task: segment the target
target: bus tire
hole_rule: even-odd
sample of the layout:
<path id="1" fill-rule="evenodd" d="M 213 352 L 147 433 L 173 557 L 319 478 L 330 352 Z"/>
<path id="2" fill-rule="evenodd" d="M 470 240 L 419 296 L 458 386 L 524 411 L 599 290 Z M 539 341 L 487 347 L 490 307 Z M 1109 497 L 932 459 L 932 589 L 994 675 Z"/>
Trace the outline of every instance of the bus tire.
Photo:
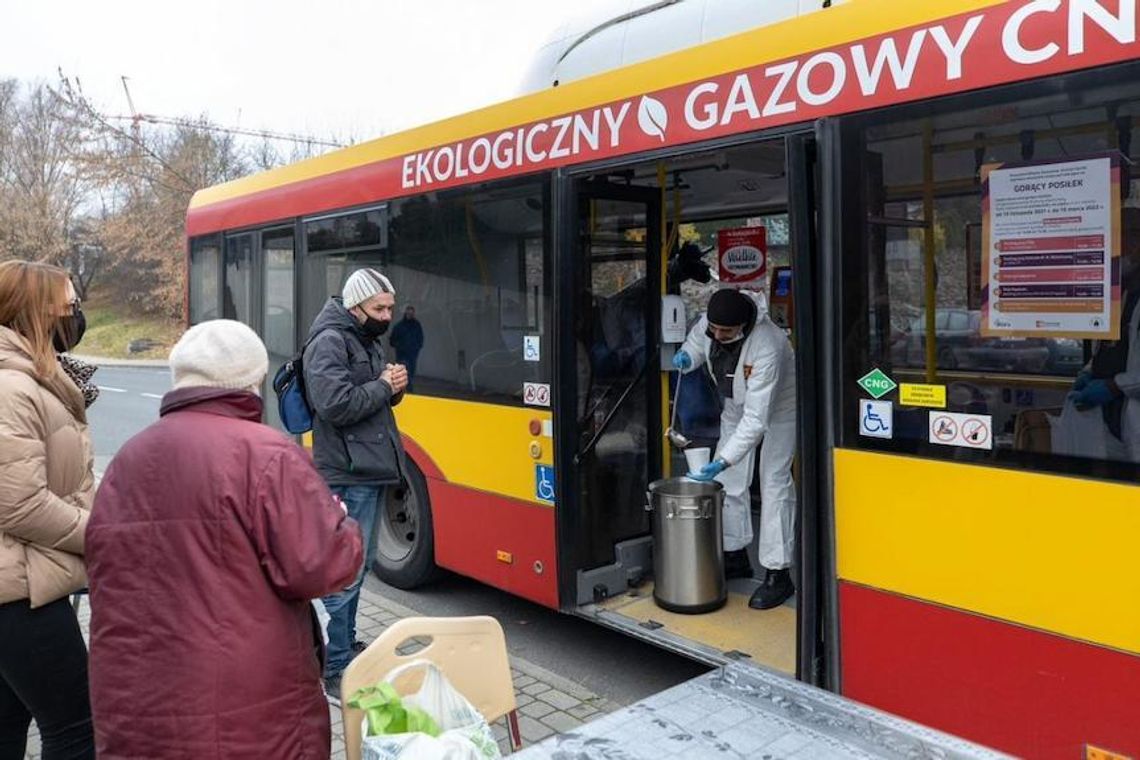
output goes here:
<path id="1" fill-rule="evenodd" d="M 434 539 L 430 500 L 424 476 L 413 461 L 408 459 L 407 487 L 389 486 L 385 491 L 385 498 L 378 514 L 375 533 L 376 557 L 372 566 L 373 573 L 383 582 L 400 589 L 413 589 L 431 582 L 439 574 L 434 559 Z"/>

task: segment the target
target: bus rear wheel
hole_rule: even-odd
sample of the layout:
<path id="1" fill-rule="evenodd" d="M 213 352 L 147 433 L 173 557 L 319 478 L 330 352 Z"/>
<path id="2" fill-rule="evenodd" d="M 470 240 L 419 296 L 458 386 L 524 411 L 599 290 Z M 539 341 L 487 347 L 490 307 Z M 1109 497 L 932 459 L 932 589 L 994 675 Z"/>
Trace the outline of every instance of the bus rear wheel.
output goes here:
<path id="1" fill-rule="evenodd" d="M 376 556 L 371 570 L 383 582 L 401 589 L 414 589 L 433 580 L 438 571 L 434 561 L 434 539 L 430 502 L 424 477 L 413 462 L 409 460 L 406 487 L 388 487 L 377 518 L 376 536 Z"/>

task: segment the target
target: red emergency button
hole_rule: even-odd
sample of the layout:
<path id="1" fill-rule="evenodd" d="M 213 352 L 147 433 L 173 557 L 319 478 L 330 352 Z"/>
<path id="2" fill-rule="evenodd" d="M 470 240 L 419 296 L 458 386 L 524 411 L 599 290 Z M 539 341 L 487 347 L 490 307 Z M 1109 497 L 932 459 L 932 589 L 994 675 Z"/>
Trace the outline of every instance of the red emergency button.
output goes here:
<path id="1" fill-rule="evenodd" d="M 537 419 L 532 419 L 529 423 L 529 431 L 532 436 L 539 436 L 542 431 L 542 422 Z"/>

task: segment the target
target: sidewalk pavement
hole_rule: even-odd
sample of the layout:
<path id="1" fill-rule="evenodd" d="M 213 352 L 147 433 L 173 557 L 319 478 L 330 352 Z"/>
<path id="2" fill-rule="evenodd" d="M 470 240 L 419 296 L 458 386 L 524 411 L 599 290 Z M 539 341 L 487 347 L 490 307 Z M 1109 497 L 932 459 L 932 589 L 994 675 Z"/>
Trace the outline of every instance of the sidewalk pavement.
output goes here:
<path id="1" fill-rule="evenodd" d="M 510 660 L 519 714 L 519 723 L 524 747 L 534 744 L 556 733 L 563 733 L 623 706 L 602 698 L 577 684 L 529 662 L 512 656 Z M 402 618 L 416 616 L 415 612 L 362 587 L 358 616 L 358 638 L 370 643 L 389 625 Z M 333 760 L 345 760 L 342 723 L 339 706 L 330 703 L 330 717 L 333 731 L 332 756 Z M 510 751 L 505 718 L 491 725 L 504 755 Z M 26 756 L 27 760 L 40 760 L 40 741 L 33 725 Z M 84 596 L 79 614 L 82 629 L 86 638 L 90 619 L 90 606 Z"/>

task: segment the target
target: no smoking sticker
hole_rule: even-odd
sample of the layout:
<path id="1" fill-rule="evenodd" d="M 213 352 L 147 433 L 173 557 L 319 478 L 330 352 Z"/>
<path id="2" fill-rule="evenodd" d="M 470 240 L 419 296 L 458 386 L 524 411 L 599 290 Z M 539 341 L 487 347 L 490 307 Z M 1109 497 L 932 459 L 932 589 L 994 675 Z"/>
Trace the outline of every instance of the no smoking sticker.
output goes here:
<path id="1" fill-rule="evenodd" d="M 993 450 L 992 417 L 988 415 L 976 415 L 947 412 L 931 412 L 929 416 L 929 442 L 934 444 L 986 450 Z"/>
<path id="2" fill-rule="evenodd" d="M 549 384 L 534 383 L 524 383 L 523 394 L 524 403 L 531 406 L 547 407 L 551 407 L 551 397 Z"/>

